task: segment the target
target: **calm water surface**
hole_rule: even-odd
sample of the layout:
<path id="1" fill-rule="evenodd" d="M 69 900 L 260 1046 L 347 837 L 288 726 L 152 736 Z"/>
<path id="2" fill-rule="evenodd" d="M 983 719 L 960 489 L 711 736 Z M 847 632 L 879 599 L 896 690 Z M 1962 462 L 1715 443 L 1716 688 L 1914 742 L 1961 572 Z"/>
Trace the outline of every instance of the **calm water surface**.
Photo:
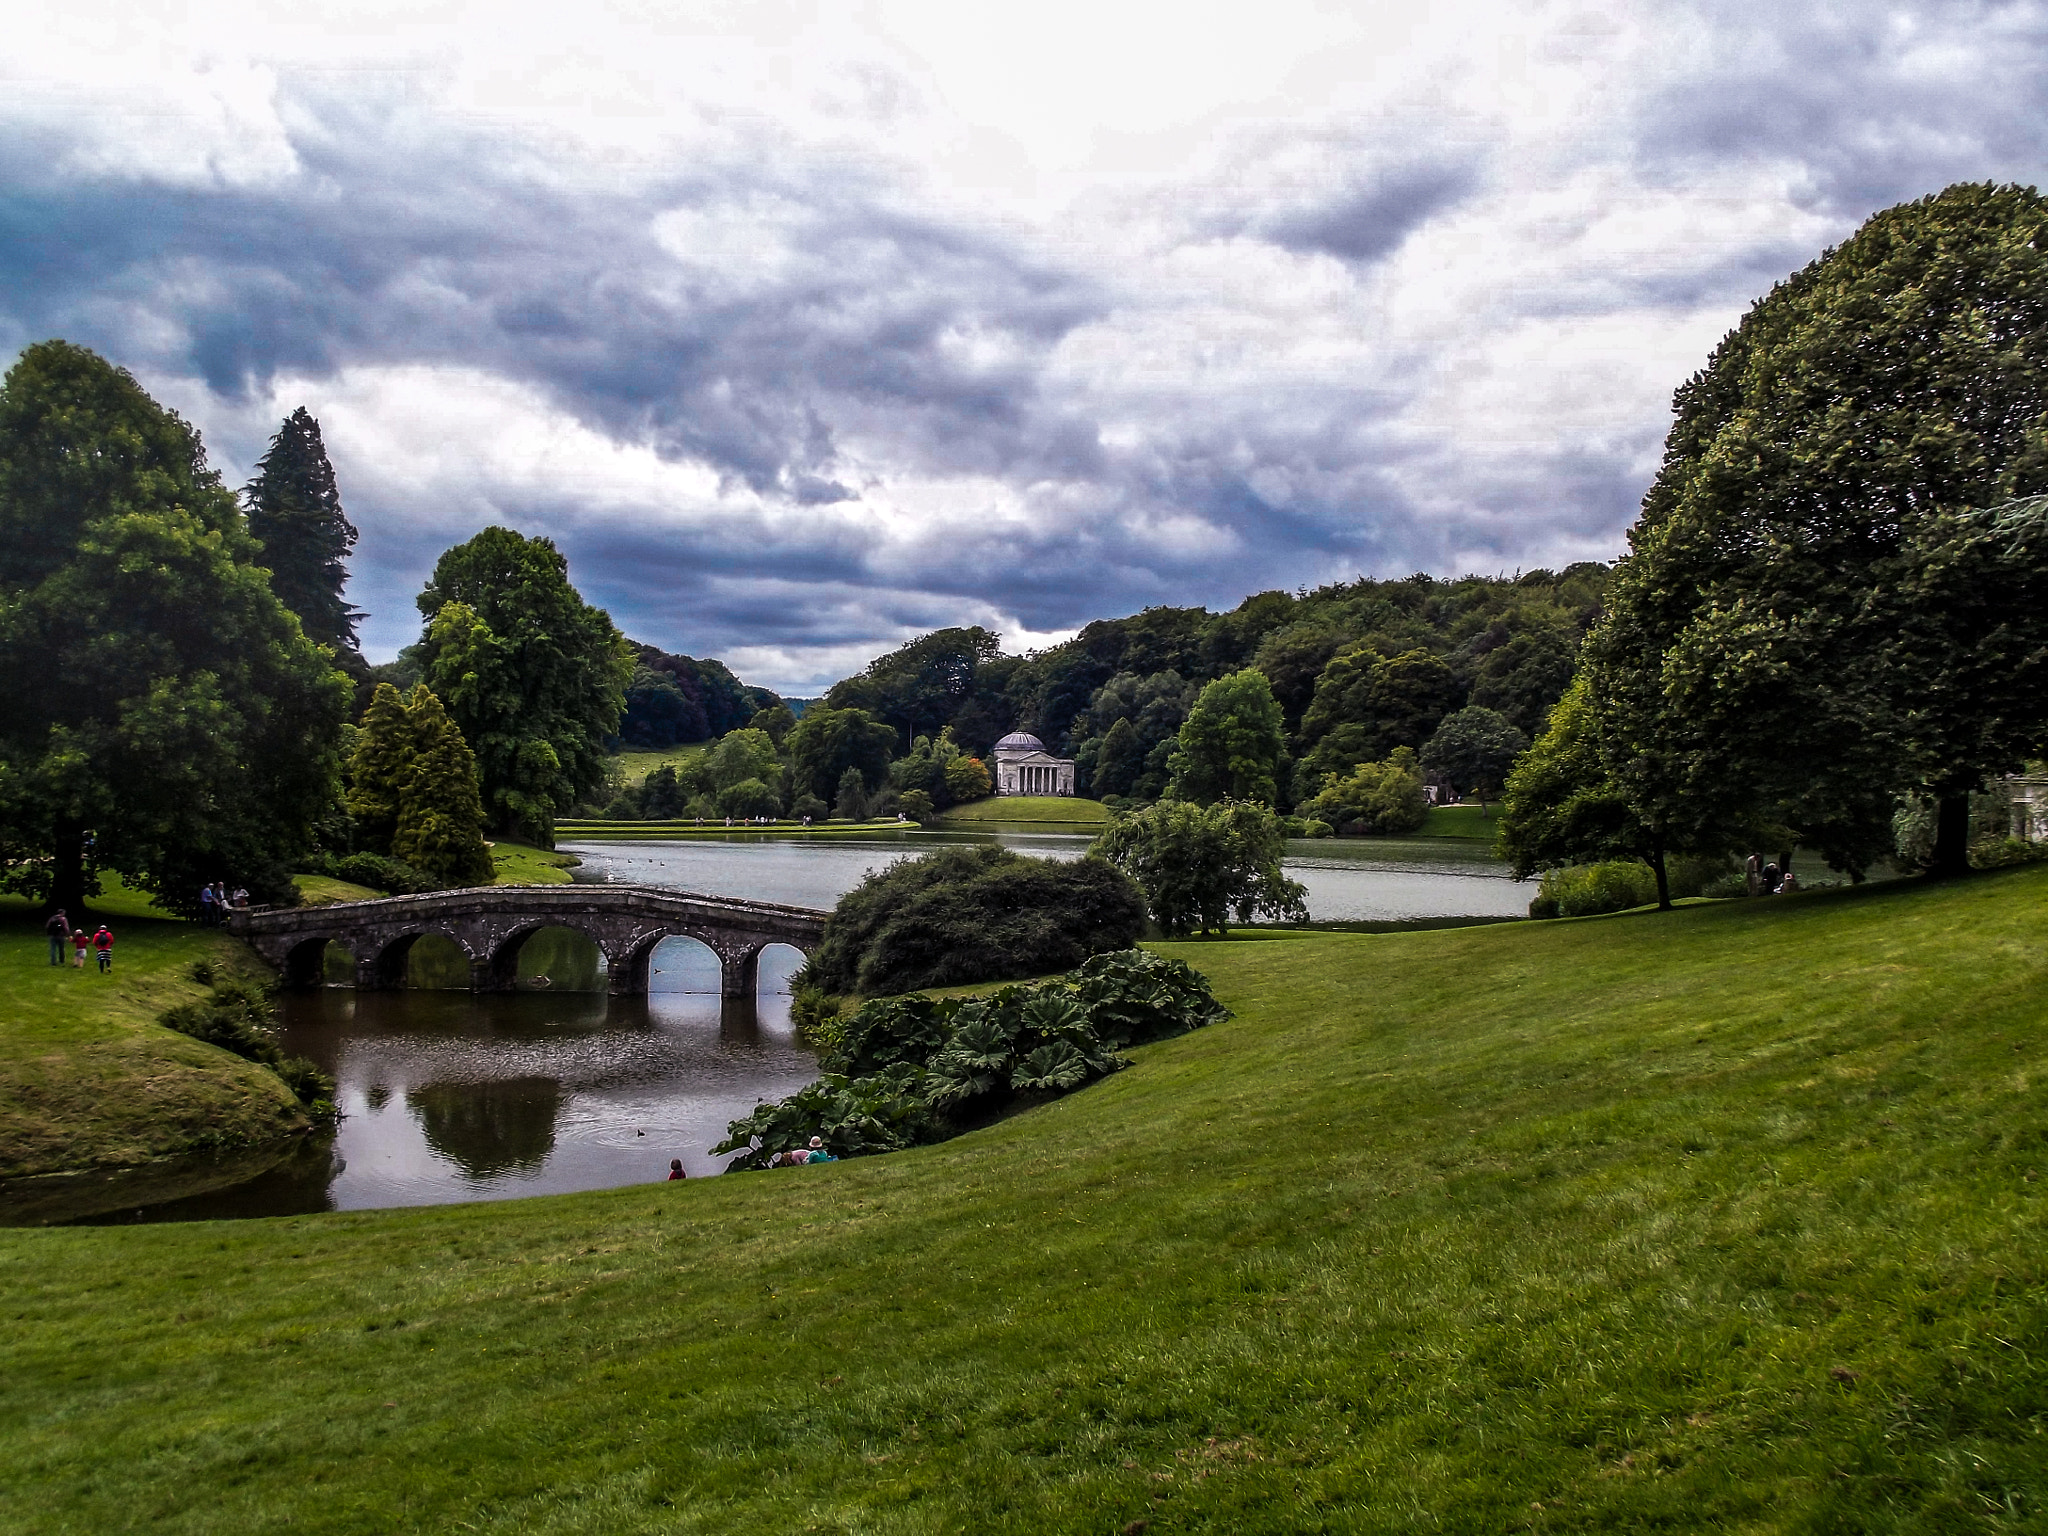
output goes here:
<path id="1" fill-rule="evenodd" d="M 583 860 L 577 879 L 654 885 L 829 909 L 869 871 L 948 843 L 997 841 L 1031 855 L 1078 859 L 1090 844 L 1090 836 L 1018 830 L 977 834 L 913 831 L 850 840 L 831 835 L 813 838 L 768 835 L 743 841 L 565 842 L 559 846 Z M 1324 839 L 1291 841 L 1284 869 L 1306 887 L 1310 918 L 1319 921 L 1399 921 L 1446 917 L 1524 917 L 1535 888 L 1509 879 L 1506 866 L 1492 859 L 1483 845 L 1456 839 Z"/>
<path id="2" fill-rule="evenodd" d="M 678 938 L 657 951 L 652 996 L 636 1000 L 550 990 L 494 997 L 430 990 L 359 994 L 342 988 L 284 998 L 285 1049 L 312 1058 L 337 1077 L 343 1118 L 333 1139 L 92 1178 L 26 1181 L 0 1190 L 0 1222 L 149 1221 L 273 1215 L 498 1199 L 660 1181 L 676 1156 L 694 1178 L 720 1170 L 708 1149 L 761 1099 L 783 1097 L 815 1079 L 815 1061 L 789 1027 L 786 979 L 801 957 L 780 945 L 763 954 L 761 991 L 752 1004 L 720 1002 L 716 962 L 704 946 Z M 950 842 L 998 842 L 1032 855 L 1078 858 L 1090 837 L 1018 828 L 965 835 L 915 830 L 850 839 L 772 835 L 730 841 L 562 844 L 582 859 L 577 879 L 649 884 L 828 909 L 870 870 Z M 1470 842 L 1415 839 L 1293 842 L 1285 868 L 1307 888 L 1311 918 L 1327 922 L 1523 916 L 1531 891 Z"/>
<path id="3" fill-rule="evenodd" d="M 331 1141 L 92 1178 L 21 1181 L 0 1192 L 0 1220 L 18 1223 L 203 1219 L 489 1200 L 663 1180 L 671 1158 L 681 1158 L 691 1178 L 717 1173 L 726 1161 L 709 1154 L 731 1121 L 816 1079 L 815 1058 L 796 1040 L 788 1019 L 787 976 L 802 957 L 782 945 L 763 953 L 761 990 L 751 1003 L 720 1000 L 715 958 L 692 940 L 670 940 L 656 954 L 655 992 L 642 999 L 612 999 L 599 992 L 484 995 L 426 989 L 372 994 L 336 988 L 282 997 L 284 1049 L 313 1059 L 337 1078 L 343 1117 Z"/>

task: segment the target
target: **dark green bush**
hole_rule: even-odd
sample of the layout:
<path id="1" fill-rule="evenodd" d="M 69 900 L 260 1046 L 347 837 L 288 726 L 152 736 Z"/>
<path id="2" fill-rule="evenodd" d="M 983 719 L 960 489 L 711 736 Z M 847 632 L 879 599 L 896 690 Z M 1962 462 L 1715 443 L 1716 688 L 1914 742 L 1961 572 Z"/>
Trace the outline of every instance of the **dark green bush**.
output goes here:
<path id="1" fill-rule="evenodd" d="M 921 995 L 873 1000 L 817 1030 L 824 1075 L 818 1084 L 729 1125 L 727 1138 L 713 1151 L 739 1153 L 730 1168 L 764 1168 L 772 1157 L 820 1138 L 833 1157 L 866 1155 L 944 1139 L 1017 1106 L 1060 1096 L 1126 1066 L 1117 1050 L 1193 1029 L 1228 1016 L 1200 976 L 1184 964 L 1134 949 L 1094 957 L 1064 977 L 1033 986 L 1007 986 L 980 998 L 936 1000 Z"/>
<path id="2" fill-rule="evenodd" d="M 987 980 L 1026 978 L 1070 969 L 1092 954 L 1126 948 L 1142 934 L 1146 919 L 1145 900 L 1132 882 L 1100 858 L 1060 861 L 1026 857 L 995 846 L 955 847 L 897 863 L 868 877 L 839 902 L 801 979 L 830 993 L 878 996 Z"/>
<path id="3" fill-rule="evenodd" d="M 1656 877 L 1649 865 L 1637 860 L 1618 860 L 1592 865 L 1553 870 L 1544 873 L 1539 894 L 1530 904 L 1530 915 L 1537 918 L 1593 916 L 1653 904 L 1657 901 Z M 1667 879 L 1672 899 L 1697 896 L 1718 888 L 1729 872 L 1726 858 L 1686 857 L 1667 861 Z"/>
<path id="4" fill-rule="evenodd" d="M 324 875 L 394 895 L 431 893 L 444 887 L 431 876 L 396 858 L 367 852 L 359 852 L 343 855 L 325 855 L 310 861 L 309 873 Z"/>
<path id="5" fill-rule="evenodd" d="M 316 1119 L 331 1119 L 334 1115 L 335 1080 L 307 1059 L 283 1055 L 273 1034 L 271 994 L 254 981 L 213 980 L 211 996 L 203 1001 L 179 1005 L 158 1016 L 160 1024 L 269 1068 L 277 1074 Z"/>

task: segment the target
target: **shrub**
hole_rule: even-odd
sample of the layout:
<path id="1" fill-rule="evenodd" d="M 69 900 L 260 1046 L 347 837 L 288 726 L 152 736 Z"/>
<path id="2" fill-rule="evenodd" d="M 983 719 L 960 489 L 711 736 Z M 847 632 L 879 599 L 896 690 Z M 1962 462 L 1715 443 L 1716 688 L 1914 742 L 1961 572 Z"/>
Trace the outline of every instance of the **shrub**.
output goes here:
<path id="1" fill-rule="evenodd" d="M 285 1056 L 277 1045 L 272 1028 L 272 1005 L 269 991 L 254 982 L 215 979 L 208 999 L 171 1008 L 158 1017 L 160 1024 L 273 1070 L 287 1085 L 301 1104 L 317 1119 L 332 1119 L 336 1112 L 333 1101 L 336 1081 L 307 1059 Z"/>
<path id="2" fill-rule="evenodd" d="M 1228 1017 L 1201 977 L 1183 963 L 1133 949 L 1095 956 L 1062 978 L 1032 986 L 1006 986 L 984 997 L 938 1001 L 921 995 L 873 1000 L 818 1032 L 824 1076 L 808 1089 L 731 1123 L 717 1153 L 738 1153 L 731 1169 L 756 1168 L 818 1136 L 835 1158 L 866 1155 L 944 1139 L 1020 1104 L 1055 1098 L 1128 1065 L 1116 1052 L 1123 1047 L 1163 1038 Z"/>
<path id="3" fill-rule="evenodd" d="M 1986 838 L 1971 844 L 1968 855 L 1970 866 L 1976 869 L 1990 869 L 2048 860 L 2048 845 L 2008 836 L 2001 838 Z"/>
<path id="4" fill-rule="evenodd" d="M 1656 903 L 1657 899 L 1655 872 L 1645 862 L 1619 860 L 1545 872 L 1539 894 L 1530 904 L 1532 918 L 1593 916 Z M 1667 860 L 1667 881 L 1673 899 L 1707 894 L 1729 876 L 1725 857 L 1687 857 Z M 1742 890 L 1738 873 L 1736 895 Z"/>
<path id="5" fill-rule="evenodd" d="M 899 809 L 911 820 L 920 824 L 927 824 L 935 819 L 937 812 L 930 795 L 924 791 L 913 789 L 900 792 Z"/>
<path id="6" fill-rule="evenodd" d="M 996 846 L 954 847 L 896 863 L 868 876 L 839 902 L 805 971 L 805 980 L 830 992 L 876 996 L 979 981 L 1024 978 L 1068 969 L 1096 952 L 1127 947 L 1144 931 L 1144 899 L 1129 880 L 1098 858 L 1064 861 L 1030 858 Z"/>
<path id="7" fill-rule="evenodd" d="M 429 893 L 443 888 L 433 877 L 398 859 L 376 853 L 354 853 L 345 855 L 322 855 L 308 861 L 308 873 L 324 875 L 394 895 Z"/>
<path id="8" fill-rule="evenodd" d="M 816 821 L 823 821 L 829 814 L 830 808 L 815 795 L 806 792 L 797 796 L 790 809 L 790 815 L 800 820 L 807 818 Z"/>

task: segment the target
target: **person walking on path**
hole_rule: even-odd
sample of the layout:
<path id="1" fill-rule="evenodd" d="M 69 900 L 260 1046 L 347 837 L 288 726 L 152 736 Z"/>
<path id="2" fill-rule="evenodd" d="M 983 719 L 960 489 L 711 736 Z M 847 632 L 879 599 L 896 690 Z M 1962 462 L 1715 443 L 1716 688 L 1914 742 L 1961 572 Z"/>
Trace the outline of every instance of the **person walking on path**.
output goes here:
<path id="1" fill-rule="evenodd" d="M 67 913 L 59 908 L 46 922 L 46 931 L 49 941 L 49 962 L 51 966 L 61 968 L 64 962 L 63 952 L 70 930 Z"/>
<path id="2" fill-rule="evenodd" d="M 100 974 L 110 974 L 112 969 L 112 954 L 114 938 L 109 927 L 103 923 L 92 938 L 97 957 L 97 967 Z"/>

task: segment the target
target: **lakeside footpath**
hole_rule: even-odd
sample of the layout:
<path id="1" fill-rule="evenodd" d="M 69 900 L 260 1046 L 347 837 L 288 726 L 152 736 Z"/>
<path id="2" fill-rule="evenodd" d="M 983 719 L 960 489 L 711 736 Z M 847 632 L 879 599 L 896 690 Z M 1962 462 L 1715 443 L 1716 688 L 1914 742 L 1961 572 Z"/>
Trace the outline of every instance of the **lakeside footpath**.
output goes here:
<path id="1" fill-rule="evenodd" d="M 867 1532 L 1821 1530 L 1996 1533 L 2036 1529 L 2048 1504 L 2048 1124 L 2040 1093 L 2048 1031 L 2048 868 L 2031 866 L 1936 885 L 1915 881 L 1577 920 L 1405 934 L 1270 934 L 1157 946 L 1207 973 L 1235 1018 L 1134 1052 L 1130 1071 L 945 1145 L 826 1166 L 513 1202 L 231 1223 L 0 1232 L 10 1326 L 0 1333 L 0 1530 L 650 1532 L 749 1529 Z"/>

